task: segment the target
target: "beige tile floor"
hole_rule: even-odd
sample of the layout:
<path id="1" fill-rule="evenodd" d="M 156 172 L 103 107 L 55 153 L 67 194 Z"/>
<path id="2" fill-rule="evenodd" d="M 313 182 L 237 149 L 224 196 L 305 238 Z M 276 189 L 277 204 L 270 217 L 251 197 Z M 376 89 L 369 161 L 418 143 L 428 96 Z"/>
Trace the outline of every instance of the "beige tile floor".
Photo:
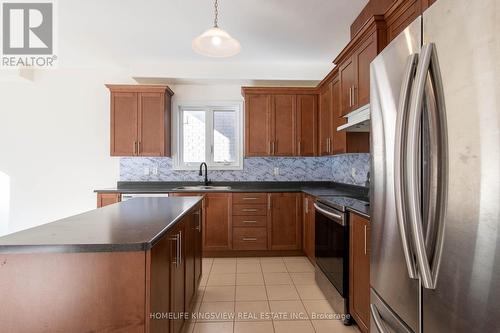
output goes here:
<path id="1" fill-rule="evenodd" d="M 341 321 L 328 319 L 322 320 L 316 320 L 313 316 L 327 315 L 335 313 L 316 284 L 314 276 L 314 268 L 306 257 L 265 257 L 261 258 L 203 258 L 203 274 L 194 311 L 200 315 L 185 325 L 185 333 L 206 333 L 210 332 L 219 333 L 242 333 L 246 332 L 257 333 L 277 332 L 294 333 L 321 332 L 336 333 L 358 333 L 359 331 L 355 325 L 348 327 L 343 325 Z M 207 317 L 199 316 L 208 313 Z"/>

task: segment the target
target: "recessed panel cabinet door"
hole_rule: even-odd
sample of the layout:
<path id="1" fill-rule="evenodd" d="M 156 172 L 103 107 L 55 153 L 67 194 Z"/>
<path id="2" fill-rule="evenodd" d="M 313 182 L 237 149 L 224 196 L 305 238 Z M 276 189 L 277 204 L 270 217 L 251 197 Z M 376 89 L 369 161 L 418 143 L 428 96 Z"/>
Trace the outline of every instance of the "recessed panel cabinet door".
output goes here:
<path id="1" fill-rule="evenodd" d="M 370 303 L 370 224 L 368 220 L 352 213 L 350 215 L 350 304 L 350 311 L 362 332 L 368 332 L 370 313 L 369 307 Z"/>
<path id="2" fill-rule="evenodd" d="M 332 104 L 331 86 L 331 82 L 322 88 L 320 92 L 319 99 L 319 122 L 318 126 L 319 136 L 319 155 L 322 156 L 330 154 L 331 150 L 331 135 L 332 113 L 331 102 Z"/>
<path id="3" fill-rule="evenodd" d="M 131 92 L 113 92 L 111 95 L 111 156 L 137 156 L 138 121 L 138 94 Z"/>
<path id="4" fill-rule="evenodd" d="M 165 101 L 164 94 L 160 93 L 139 93 L 139 124 L 138 155 L 143 156 L 165 156 L 165 137 L 166 133 L 165 124 Z"/>
<path id="5" fill-rule="evenodd" d="M 295 193 L 274 193 L 270 195 L 271 225 L 270 236 L 268 241 L 270 250 L 300 250 L 302 247 L 302 239 L 301 194 Z"/>
<path id="6" fill-rule="evenodd" d="M 377 55 L 377 34 L 373 33 L 359 48 L 355 54 L 357 67 L 357 72 L 356 70 L 357 78 L 356 77 L 357 84 L 354 93 L 354 109 L 370 103 L 370 64 Z"/>
<path id="7" fill-rule="evenodd" d="M 150 287 L 150 313 L 166 313 L 170 312 L 170 287 L 169 289 L 170 279 L 171 253 L 171 240 L 169 236 L 165 236 L 153 246 L 151 250 Z M 159 318 L 150 318 L 149 315 L 145 318 L 149 320 L 150 332 L 168 333 L 170 329 L 170 320 L 167 318 L 157 319 Z"/>
<path id="8" fill-rule="evenodd" d="M 271 152 L 270 148 L 271 142 L 271 95 L 245 95 L 245 156 L 269 156 Z"/>
<path id="9" fill-rule="evenodd" d="M 295 143 L 296 139 L 295 135 L 296 119 L 296 95 L 275 95 L 272 97 L 273 105 L 271 127 L 275 131 L 272 131 L 272 155 L 277 156 L 295 156 Z"/>
<path id="10" fill-rule="evenodd" d="M 317 100 L 316 95 L 297 95 L 297 144 L 296 142 L 297 150 L 297 156 L 317 156 Z"/>
<path id="11" fill-rule="evenodd" d="M 203 250 L 205 251 L 232 250 L 232 236 L 231 209 L 231 193 L 206 193 L 204 201 L 205 207 L 204 211 L 205 215 L 203 229 Z"/>
<path id="12" fill-rule="evenodd" d="M 354 96 L 356 92 L 355 81 L 355 75 L 356 71 L 355 67 L 356 65 L 352 57 L 351 57 L 342 64 L 339 70 L 340 79 L 341 83 L 341 114 L 345 115 L 354 110 L 355 108 L 355 100 Z"/>

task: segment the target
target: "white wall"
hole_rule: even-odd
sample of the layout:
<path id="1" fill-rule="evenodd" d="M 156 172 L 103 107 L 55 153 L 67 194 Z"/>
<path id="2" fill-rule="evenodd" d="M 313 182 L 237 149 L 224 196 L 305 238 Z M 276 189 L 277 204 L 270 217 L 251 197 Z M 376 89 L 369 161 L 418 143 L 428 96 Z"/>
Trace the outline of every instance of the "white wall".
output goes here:
<path id="1" fill-rule="evenodd" d="M 20 230 L 92 209 L 96 207 L 96 197 L 92 189 L 115 186 L 119 176 L 119 160 L 109 156 L 109 95 L 104 83 L 124 83 L 131 82 L 130 76 L 120 70 L 87 69 L 73 70 L 57 70 L 35 71 L 34 82 L 0 82 L 0 234 Z"/>

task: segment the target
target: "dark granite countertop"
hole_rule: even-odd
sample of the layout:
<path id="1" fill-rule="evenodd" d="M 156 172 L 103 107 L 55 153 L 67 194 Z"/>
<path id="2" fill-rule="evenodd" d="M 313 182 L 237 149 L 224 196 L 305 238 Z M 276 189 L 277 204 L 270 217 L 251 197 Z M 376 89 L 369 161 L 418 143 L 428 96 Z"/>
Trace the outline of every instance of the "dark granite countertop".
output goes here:
<path id="1" fill-rule="evenodd" d="M 105 252 L 128 251 L 145 251 L 151 248 L 169 229 L 203 199 L 200 195 L 193 197 L 147 198 L 138 198 L 117 204 L 108 206 L 8 235 L 0 238 L 0 252 L 26 253 L 41 252 Z"/>
<path id="2" fill-rule="evenodd" d="M 202 182 L 118 182 L 116 188 L 102 189 L 94 190 L 98 193 L 164 193 L 187 192 L 302 192 L 315 197 L 324 196 L 346 195 L 355 199 L 360 199 L 359 202 L 354 201 L 345 206 L 350 210 L 369 217 L 369 206 L 363 206 L 368 200 L 368 188 L 333 182 L 318 181 L 298 182 L 288 182 L 258 181 L 256 182 L 213 182 L 209 185 L 216 186 L 230 186 L 231 189 L 206 190 L 202 191 L 198 190 L 180 190 L 175 188 L 183 186 L 191 186 L 202 185 Z"/>

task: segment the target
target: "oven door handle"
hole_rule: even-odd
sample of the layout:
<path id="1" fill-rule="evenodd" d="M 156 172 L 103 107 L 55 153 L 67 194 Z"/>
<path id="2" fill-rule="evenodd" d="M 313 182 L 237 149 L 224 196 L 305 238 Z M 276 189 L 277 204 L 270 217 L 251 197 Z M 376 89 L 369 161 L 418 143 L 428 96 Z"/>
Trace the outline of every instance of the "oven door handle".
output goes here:
<path id="1" fill-rule="evenodd" d="M 344 224 L 343 216 L 324 209 L 315 203 L 314 202 L 314 206 L 316 210 L 325 215 L 332 218 L 337 222 L 339 222 L 339 224 Z"/>

